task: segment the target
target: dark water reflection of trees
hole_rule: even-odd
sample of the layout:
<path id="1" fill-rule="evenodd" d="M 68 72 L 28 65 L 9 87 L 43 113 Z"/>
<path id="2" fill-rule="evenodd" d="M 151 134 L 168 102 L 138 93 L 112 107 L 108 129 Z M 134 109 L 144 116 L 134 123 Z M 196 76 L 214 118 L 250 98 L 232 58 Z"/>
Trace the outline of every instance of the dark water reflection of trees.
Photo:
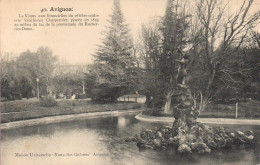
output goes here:
<path id="1" fill-rule="evenodd" d="M 254 131 L 256 140 L 259 140 L 253 146 L 244 146 L 234 147 L 230 150 L 214 151 L 210 154 L 204 155 L 193 154 L 189 155 L 181 155 L 176 153 L 174 149 L 159 150 L 149 150 L 139 151 L 139 150 L 134 143 L 125 143 L 124 138 L 133 136 L 141 131 L 142 128 L 151 128 L 163 126 L 165 124 L 142 122 L 136 120 L 133 115 L 129 115 L 125 116 L 106 117 L 81 120 L 43 125 L 34 126 L 2 131 L 2 147 L 6 147 L 6 151 L 12 151 L 10 147 L 17 147 L 18 143 L 21 146 L 26 140 L 37 141 L 37 146 L 42 146 L 38 143 L 54 145 L 52 146 L 47 146 L 39 150 L 39 151 L 50 152 L 61 152 L 63 148 L 70 151 L 87 152 L 95 151 L 96 152 L 106 153 L 110 156 L 93 160 L 98 164 L 102 164 L 102 161 L 106 161 L 106 164 L 123 164 L 129 162 L 136 164 L 256 164 L 260 162 L 259 154 L 260 148 L 259 139 L 260 139 L 260 126 L 233 126 L 227 125 L 225 129 L 234 130 L 239 130 L 244 131 L 250 129 Z M 89 159 L 84 158 L 74 159 L 74 163 L 81 161 L 89 161 Z M 16 149 L 23 151 L 23 146 Z M 67 144 L 58 144 L 64 142 Z M 66 165 L 65 157 L 63 159 Z M 34 151 L 38 151 L 36 148 Z"/>

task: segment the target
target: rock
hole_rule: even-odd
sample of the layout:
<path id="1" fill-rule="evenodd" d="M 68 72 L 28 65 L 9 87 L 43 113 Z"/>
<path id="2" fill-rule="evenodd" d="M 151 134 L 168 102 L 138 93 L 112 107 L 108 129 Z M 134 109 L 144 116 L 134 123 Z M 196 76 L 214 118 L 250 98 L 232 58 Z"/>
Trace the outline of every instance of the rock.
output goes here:
<path id="1" fill-rule="evenodd" d="M 247 137 L 249 140 L 253 140 L 255 138 L 253 137 L 255 136 L 251 135 Z"/>
<path id="2" fill-rule="evenodd" d="M 198 151 L 196 152 L 200 153 L 207 153 L 211 152 L 211 150 L 204 142 L 200 141 L 193 143 L 191 143 L 191 146 L 192 150 Z"/>
<path id="3" fill-rule="evenodd" d="M 126 137 L 125 142 L 131 142 L 133 140 L 131 138 L 127 138 Z"/>
<path id="4" fill-rule="evenodd" d="M 163 128 L 161 131 L 163 135 L 169 135 L 171 133 L 169 129 L 167 129 Z"/>
<path id="5" fill-rule="evenodd" d="M 244 136 L 245 134 L 243 132 L 239 131 L 237 131 L 237 134 L 241 136 Z"/>
<path id="6" fill-rule="evenodd" d="M 226 139 L 222 138 L 224 137 L 218 136 L 219 137 L 215 138 L 214 142 L 216 143 L 216 148 L 221 148 L 225 147 L 226 143 Z"/>
<path id="7" fill-rule="evenodd" d="M 166 126 L 163 128 L 170 130 L 173 128 L 170 126 Z"/>
<path id="8" fill-rule="evenodd" d="M 178 148 L 178 152 L 183 153 L 191 153 L 192 152 L 190 147 L 186 144 L 181 144 Z"/>
<path id="9" fill-rule="evenodd" d="M 160 139 L 161 138 L 163 137 L 161 132 L 159 131 L 157 131 L 157 135 Z"/>
<path id="10" fill-rule="evenodd" d="M 142 132 L 141 130 L 140 137 L 143 139 L 147 139 L 148 140 L 156 138 L 155 137 L 155 135 L 152 130 L 143 130 Z"/>
<path id="11" fill-rule="evenodd" d="M 244 133 L 240 131 L 237 131 L 237 132 L 234 138 L 235 143 L 240 144 L 242 144 L 251 143 L 254 138 L 253 134 L 252 136 L 253 132 L 251 131 L 249 131 L 246 133 L 250 135 L 248 136 Z"/>
<path id="12" fill-rule="evenodd" d="M 161 141 L 159 139 L 155 139 L 154 138 L 153 143 L 155 146 L 155 147 L 159 147 L 157 148 L 161 147 Z"/>
<path id="13" fill-rule="evenodd" d="M 138 135 L 133 136 L 135 137 L 129 137 L 125 138 L 125 142 L 136 142 L 140 140 L 140 137 L 139 139 Z"/>
<path id="14" fill-rule="evenodd" d="M 208 142 L 208 146 L 212 148 L 216 148 L 217 146 L 217 145 L 213 140 Z"/>
<path id="15" fill-rule="evenodd" d="M 137 142 L 137 146 L 140 148 L 147 148 L 146 142 L 144 140 L 140 140 Z"/>
<path id="16" fill-rule="evenodd" d="M 254 132 L 251 130 L 247 131 L 245 134 L 248 136 L 253 135 L 254 137 Z"/>
<path id="17" fill-rule="evenodd" d="M 231 137 L 235 137 L 235 135 L 233 132 L 231 133 L 230 134 Z"/>
<path id="18" fill-rule="evenodd" d="M 164 146 L 160 147 L 163 149 L 166 149 L 166 147 Z"/>
<path id="19" fill-rule="evenodd" d="M 236 140 L 236 143 L 241 144 L 243 144 L 247 142 L 243 139 L 238 137 Z"/>
<path id="20" fill-rule="evenodd" d="M 169 145 L 170 144 L 174 144 L 175 142 L 173 137 L 170 137 L 168 140 Z"/>
<path id="21" fill-rule="evenodd" d="M 153 146 L 149 145 L 150 144 L 145 144 L 145 148 L 149 149 L 153 149 Z"/>
<path id="22" fill-rule="evenodd" d="M 226 140 L 226 144 L 227 146 L 231 146 L 232 143 L 233 145 L 233 140 L 234 142 L 233 138 L 227 138 Z"/>
<path id="23" fill-rule="evenodd" d="M 246 144 L 251 143 L 252 143 L 254 139 L 254 136 L 252 135 L 247 136 L 245 135 L 246 136 L 242 138 L 242 136 L 239 140 L 241 139 L 245 142 L 243 143 L 248 143 Z M 241 142 L 240 141 L 240 143 L 241 143 Z"/>

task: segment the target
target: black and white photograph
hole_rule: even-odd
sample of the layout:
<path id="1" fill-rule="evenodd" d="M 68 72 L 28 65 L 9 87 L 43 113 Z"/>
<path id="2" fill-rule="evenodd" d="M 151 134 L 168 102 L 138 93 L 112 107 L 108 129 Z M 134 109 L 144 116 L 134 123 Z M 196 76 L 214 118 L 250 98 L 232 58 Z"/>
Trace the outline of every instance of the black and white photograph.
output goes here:
<path id="1" fill-rule="evenodd" d="M 0 97 L 0 165 L 7 165 L 260 165 L 260 0 L 73 0 L 0 0 Z"/>

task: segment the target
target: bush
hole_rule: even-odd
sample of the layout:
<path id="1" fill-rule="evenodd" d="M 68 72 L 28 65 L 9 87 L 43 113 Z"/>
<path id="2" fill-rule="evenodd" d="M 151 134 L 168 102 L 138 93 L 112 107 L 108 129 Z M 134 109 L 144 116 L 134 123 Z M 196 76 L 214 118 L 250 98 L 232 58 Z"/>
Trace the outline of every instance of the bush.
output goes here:
<path id="1" fill-rule="evenodd" d="M 57 106 L 57 102 L 54 98 L 50 96 L 47 96 L 40 99 L 40 106 L 43 107 L 53 107 Z"/>
<path id="2" fill-rule="evenodd" d="M 115 69 L 114 67 L 103 64 L 95 64 L 90 67 L 91 70 L 93 70 L 89 73 L 85 75 L 85 89 L 88 97 L 92 99 L 92 101 L 104 103 L 113 102 L 115 102 L 119 96 L 125 94 L 129 93 L 133 89 L 135 85 L 133 82 L 132 78 L 127 77 L 128 72 L 124 71 L 124 69 L 120 68 Z"/>
<path id="3" fill-rule="evenodd" d="M 87 87 L 86 85 L 87 97 L 90 97 L 92 100 L 93 101 L 101 103 L 115 102 L 119 96 L 123 93 L 125 88 L 121 86 L 114 86 L 110 84 L 95 84 L 90 86 L 89 83 Z"/>
<path id="4" fill-rule="evenodd" d="M 86 99 L 87 98 L 86 94 L 76 94 L 75 100 L 76 99 Z"/>

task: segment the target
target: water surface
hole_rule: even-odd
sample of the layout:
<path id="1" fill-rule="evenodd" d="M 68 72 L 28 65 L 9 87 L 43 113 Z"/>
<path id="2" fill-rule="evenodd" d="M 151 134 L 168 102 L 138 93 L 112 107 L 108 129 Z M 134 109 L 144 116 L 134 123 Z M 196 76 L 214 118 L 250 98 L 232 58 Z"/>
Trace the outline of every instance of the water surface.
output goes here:
<path id="1" fill-rule="evenodd" d="M 259 164 L 260 160 L 259 156 L 260 146 L 259 142 L 248 148 L 247 146 L 234 147 L 233 150 L 215 151 L 211 154 L 201 155 L 194 154 L 190 155 L 182 155 L 175 153 L 174 149 L 169 149 L 161 151 L 153 150 L 147 150 L 141 151 L 136 147 L 135 143 L 128 143 L 124 142 L 124 138 L 133 136 L 141 131 L 142 127 L 147 128 L 161 127 L 163 124 L 142 122 L 135 119 L 133 115 L 123 115 L 121 116 L 94 118 L 76 121 L 34 126 L 2 131 L 1 155 L 2 165 L 67 165 L 118 164 L 145 164 L 149 165 L 156 164 L 217 164 Z M 227 129 L 234 130 L 246 130 L 250 129 L 254 131 L 256 139 L 260 139 L 260 126 L 226 126 Z"/>

